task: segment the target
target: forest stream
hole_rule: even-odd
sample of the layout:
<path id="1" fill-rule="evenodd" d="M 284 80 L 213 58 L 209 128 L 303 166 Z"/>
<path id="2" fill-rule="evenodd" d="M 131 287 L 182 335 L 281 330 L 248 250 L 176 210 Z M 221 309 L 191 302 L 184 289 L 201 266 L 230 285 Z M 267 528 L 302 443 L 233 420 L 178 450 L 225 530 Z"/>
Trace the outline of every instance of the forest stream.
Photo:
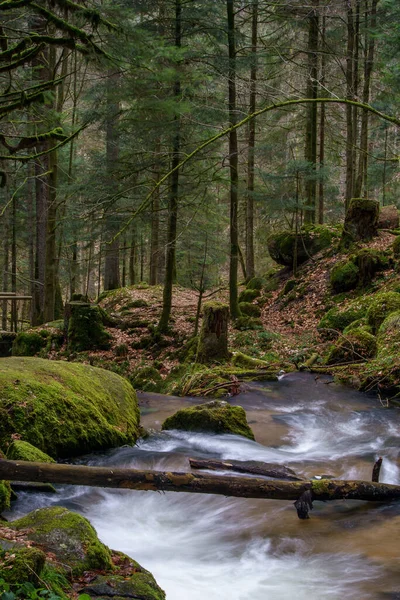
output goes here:
<path id="1" fill-rule="evenodd" d="M 310 520 L 299 520 L 292 502 L 233 498 L 196 494 L 143 492 L 67 486 L 58 486 L 59 494 L 53 495 L 21 493 L 8 517 L 14 519 L 38 507 L 54 504 L 63 505 L 86 516 L 95 527 L 101 540 L 111 547 L 127 553 L 152 572 L 170 600 L 317 600 L 342 598 L 392 600 L 400 598 L 399 540 L 400 536 L 400 503 L 376 504 L 355 501 L 315 502 Z M 101 454 L 83 457 L 79 462 L 86 464 L 182 471 L 189 470 L 188 457 L 254 460 L 286 464 L 305 477 L 332 476 L 345 479 L 371 479 L 373 463 L 379 455 L 384 459 L 379 481 L 400 484 L 400 411 L 383 407 L 378 399 L 340 387 L 327 378 L 317 378 L 304 372 L 285 376 L 275 383 L 252 383 L 230 402 L 244 407 L 258 443 L 234 435 L 215 435 L 159 430 L 163 420 L 182 406 L 199 403 L 199 399 L 174 398 L 148 393 L 139 394 L 144 428 L 152 428 L 151 435 L 134 447 L 124 447 Z"/>

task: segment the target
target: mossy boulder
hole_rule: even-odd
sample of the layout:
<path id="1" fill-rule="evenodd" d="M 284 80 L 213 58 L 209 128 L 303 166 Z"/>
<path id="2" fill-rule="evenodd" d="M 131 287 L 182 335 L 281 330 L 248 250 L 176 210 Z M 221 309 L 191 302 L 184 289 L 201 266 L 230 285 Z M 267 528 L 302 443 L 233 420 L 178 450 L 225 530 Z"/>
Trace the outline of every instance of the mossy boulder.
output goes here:
<path id="1" fill-rule="evenodd" d="M 158 370 L 154 367 L 150 365 L 136 369 L 132 374 L 129 379 L 134 388 L 143 391 L 149 392 L 156 391 L 160 391 L 163 384 L 163 380 Z"/>
<path id="2" fill-rule="evenodd" d="M 217 302 L 209 302 L 203 305 L 203 321 L 199 339 L 198 351 L 197 354 L 199 362 L 206 363 L 217 361 L 225 360 L 229 358 L 228 343 L 228 333 L 229 307 L 225 304 Z"/>
<path id="3" fill-rule="evenodd" d="M 166 419 L 162 425 L 163 430 L 175 429 L 188 431 L 209 432 L 221 434 L 226 433 L 244 436 L 250 439 L 254 440 L 254 435 L 247 422 L 246 414 L 243 408 L 239 406 L 231 406 L 227 402 L 215 400 L 204 404 L 182 409 Z"/>
<path id="4" fill-rule="evenodd" d="M 256 291 L 254 290 L 260 291 L 263 287 L 266 282 L 265 278 L 259 277 L 254 277 L 246 284 L 246 289 L 249 290 Z"/>
<path id="5" fill-rule="evenodd" d="M 62 507 L 40 508 L 15 521 L 11 525 L 15 531 L 24 532 L 27 538 L 38 545 L 47 552 L 54 554 L 58 562 L 68 566 L 73 575 L 82 575 L 85 571 L 99 569 L 106 570 L 112 567 L 110 550 L 99 541 L 96 532 L 87 519 Z"/>
<path id="6" fill-rule="evenodd" d="M 378 345 L 378 357 L 380 358 L 394 356 L 400 356 L 400 311 L 392 313 L 384 320 L 379 329 L 377 337 Z"/>
<path id="7" fill-rule="evenodd" d="M 72 352 L 78 352 L 96 349 L 108 349 L 110 345 L 110 336 L 104 327 L 102 314 L 98 306 L 83 302 L 71 302 L 65 305 L 65 328 L 68 350 Z"/>
<path id="8" fill-rule="evenodd" d="M 354 321 L 347 326 L 343 330 L 344 335 L 346 335 L 351 332 L 357 329 L 362 329 L 372 334 L 372 329 L 370 325 L 369 326 L 366 317 L 364 317 Z"/>
<path id="9" fill-rule="evenodd" d="M 42 349 L 46 347 L 47 343 L 47 335 L 43 335 L 36 331 L 26 332 L 18 333 L 13 343 L 12 350 L 12 356 L 33 356 L 37 354 Z"/>
<path id="10" fill-rule="evenodd" d="M 124 307 L 125 309 L 140 308 L 144 308 L 149 306 L 148 302 L 146 300 L 142 299 L 139 298 L 127 303 Z"/>
<path id="11" fill-rule="evenodd" d="M 243 331 L 248 330 L 255 330 L 262 329 L 263 327 L 261 319 L 248 316 L 241 316 L 234 321 L 233 326 L 235 329 Z"/>
<path id="12" fill-rule="evenodd" d="M 318 325 L 318 328 L 323 336 L 328 338 L 331 337 L 329 330 L 335 330 L 342 331 L 353 322 L 364 317 L 368 308 L 373 303 L 374 296 L 365 296 L 356 299 L 348 303 L 343 307 L 333 307 L 323 316 Z"/>
<path id="13" fill-rule="evenodd" d="M 257 318 L 261 316 L 261 311 L 259 307 L 254 304 L 247 302 L 240 302 L 239 304 L 239 308 L 242 314 L 245 316 L 253 317 Z"/>
<path id="14" fill-rule="evenodd" d="M 331 245 L 333 241 L 339 234 L 337 228 L 331 226 L 318 225 L 314 226 L 308 226 L 301 229 L 297 236 L 297 264 L 301 264 L 317 253 Z M 274 260 L 279 264 L 292 267 L 294 262 L 294 256 L 296 248 L 296 232 L 286 231 L 273 234 L 269 237 L 267 243 L 270 256 Z"/>
<path id="15" fill-rule="evenodd" d="M 372 303 L 368 309 L 366 315 L 368 324 L 370 325 L 374 334 L 377 333 L 381 325 L 389 314 L 400 310 L 400 293 L 394 292 L 379 292 L 381 293 L 374 294 Z"/>
<path id="16" fill-rule="evenodd" d="M 81 364 L 35 358 L 15 358 L 0 358 L 0 444 L 5 448 L 11 441 L 12 434 L 18 433 L 23 439 L 54 458 L 71 456 L 123 445 L 135 443 L 140 433 L 139 422 L 139 413 L 135 391 L 127 380 L 109 371 Z"/>
<path id="17" fill-rule="evenodd" d="M 342 236 L 340 241 L 339 248 L 343 251 L 349 248 L 356 242 L 365 242 L 370 241 L 373 237 L 377 235 L 378 229 L 379 207 L 379 203 L 374 200 L 366 198 L 357 198 L 351 200 L 345 217 Z"/>
<path id="18" fill-rule="evenodd" d="M 335 344 L 330 350 L 325 362 L 328 365 L 351 362 L 370 359 L 376 355 L 377 349 L 377 342 L 375 336 L 374 336 L 363 329 L 355 329 L 344 337 L 340 337 Z"/>
<path id="19" fill-rule="evenodd" d="M 12 351 L 12 346 L 15 339 L 17 335 L 15 332 L 0 331 L 0 357 L 7 357 L 11 355 Z"/>
<path id="20" fill-rule="evenodd" d="M 50 463 L 54 463 L 56 461 L 54 459 L 28 442 L 21 440 L 14 440 L 9 447 L 7 451 L 7 458 L 10 460 L 16 460 L 34 462 Z"/>
<path id="21" fill-rule="evenodd" d="M 400 236 L 397 236 L 394 241 L 392 245 L 393 254 L 396 259 L 400 258 Z"/>
<path id="22" fill-rule="evenodd" d="M 238 299 L 239 303 L 246 302 L 246 303 L 250 303 L 254 301 L 255 299 L 261 295 L 260 291 L 256 289 L 244 289 L 240 294 Z"/>
<path id="23" fill-rule="evenodd" d="M 1 562 L 0 567 L 0 578 L 7 582 L 10 586 L 29 582 L 34 586 L 38 586 L 42 582 L 41 575 L 45 565 L 46 559 L 46 554 L 38 548 L 32 547 L 24 547 L 22 548 L 14 548 L 12 553 L 7 553 Z M 13 594 L 10 598 L 14 598 Z"/>
<path id="24" fill-rule="evenodd" d="M 351 261 L 342 261 L 334 266 L 330 273 L 330 284 L 333 292 L 335 293 L 346 292 L 356 288 L 359 281 L 359 268 Z"/>

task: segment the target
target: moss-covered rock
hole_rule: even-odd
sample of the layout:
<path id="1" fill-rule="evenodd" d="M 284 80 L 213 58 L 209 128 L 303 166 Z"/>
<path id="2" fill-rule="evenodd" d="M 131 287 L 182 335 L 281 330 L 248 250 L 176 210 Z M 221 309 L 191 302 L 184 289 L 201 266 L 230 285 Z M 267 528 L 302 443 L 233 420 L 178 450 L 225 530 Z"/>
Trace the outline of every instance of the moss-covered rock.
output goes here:
<path id="1" fill-rule="evenodd" d="M 362 329 L 372 334 L 372 329 L 370 325 L 369 326 L 366 317 L 362 318 L 358 319 L 349 324 L 348 326 L 343 329 L 343 334 L 346 335 L 356 329 Z"/>
<path id="2" fill-rule="evenodd" d="M 95 349 L 108 349 L 110 345 L 110 336 L 104 328 L 102 315 L 98 306 L 83 302 L 69 302 L 65 308 L 65 327 L 68 346 L 68 350 L 72 352 L 78 352 Z"/>
<path id="3" fill-rule="evenodd" d="M 137 389 L 148 392 L 157 391 L 161 391 L 163 380 L 159 372 L 155 367 L 151 366 L 145 366 L 137 369 L 133 372 L 129 379 L 134 388 Z"/>
<path id="4" fill-rule="evenodd" d="M 393 312 L 400 310 L 400 293 L 394 292 L 379 292 L 381 293 L 374 294 L 372 303 L 368 309 L 366 315 L 368 324 L 370 325 L 374 334 L 377 333 L 379 328 L 388 315 Z"/>
<path id="5" fill-rule="evenodd" d="M 255 290 L 260 291 L 263 287 L 266 282 L 265 278 L 259 277 L 253 277 L 247 284 L 246 286 L 247 290 Z"/>
<path id="6" fill-rule="evenodd" d="M 215 302 L 209 302 L 203 305 L 203 321 L 199 339 L 198 351 L 197 354 L 199 362 L 206 363 L 216 361 L 226 360 L 229 356 L 228 345 L 228 333 L 229 307 L 223 303 Z"/>
<path id="7" fill-rule="evenodd" d="M 377 235 L 377 230 L 379 214 L 379 203 L 371 199 L 363 198 L 351 199 L 345 218 L 342 236 L 340 242 L 340 249 L 345 250 L 349 248 L 356 242 L 363 241 L 363 242 L 370 241 L 373 237 Z"/>
<path id="8" fill-rule="evenodd" d="M 396 259 L 400 258 L 400 236 L 397 236 L 394 241 L 392 245 L 393 254 Z"/>
<path id="9" fill-rule="evenodd" d="M 86 570 L 108 569 L 112 567 L 110 550 L 99 541 L 96 532 L 87 519 L 62 507 L 53 507 L 35 510 L 24 517 L 15 521 L 11 525 L 14 530 L 25 533 L 28 539 L 34 542 L 47 552 L 54 554 L 58 562 L 69 566 L 73 575 L 81 575 Z"/>
<path id="10" fill-rule="evenodd" d="M 7 458 L 10 460 L 17 460 L 34 462 L 51 463 L 56 461 L 48 455 L 37 448 L 28 442 L 21 440 L 13 440 L 7 451 Z"/>
<path id="11" fill-rule="evenodd" d="M 353 322 L 364 317 L 367 310 L 373 301 L 374 296 L 365 296 L 356 299 L 348 303 L 343 307 L 333 307 L 323 316 L 318 325 L 318 328 L 325 337 L 330 337 L 329 330 L 337 330 L 342 331 Z"/>
<path id="12" fill-rule="evenodd" d="M 11 440 L 12 434 L 17 433 L 26 441 L 55 458 L 71 456 L 122 445 L 134 443 L 140 434 L 139 413 L 135 392 L 127 380 L 111 372 L 86 365 L 33 358 L 2 358 L 0 362 L 0 444 L 4 449 Z"/>
<path id="13" fill-rule="evenodd" d="M 227 433 L 243 436 L 253 440 L 255 436 L 247 423 L 246 414 L 243 408 L 239 406 L 231 406 L 227 402 L 214 400 L 205 404 L 195 406 L 179 410 L 173 415 L 165 420 L 162 426 L 163 430 L 175 429 L 189 431 L 207 432 L 220 433 L 218 434 Z"/>
<path id="14" fill-rule="evenodd" d="M 255 299 L 261 295 L 260 291 L 256 289 L 244 289 L 240 294 L 238 299 L 239 303 L 245 302 L 246 303 L 250 303 L 254 301 Z"/>
<path id="15" fill-rule="evenodd" d="M 242 316 L 234 321 L 233 325 L 235 329 L 243 331 L 248 330 L 255 330 L 262 329 L 263 327 L 261 319 L 248 316 Z"/>
<path id="16" fill-rule="evenodd" d="M 257 318 L 261 316 L 261 311 L 259 307 L 254 304 L 247 302 L 240 302 L 239 304 L 239 308 L 242 314 L 245 316 L 253 317 Z"/>
<path id="17" fill-rule="evenodd" d="M 400 310 L 392 313 L 384 320 L 379 329 L 377 337 L 378 345 L 378 357 L 381 358 L 393 356 L 400 356 Z"/>
<path id="18" fill-rule="evenodd" d="M 360 287 L 364 287 L 370 284 L 372 280 L 379 271 L 383 270 L 389 266 L 389 258 L 382 252 L 368 248 L 360 250 L 350 257 L 352 261 L 358 268 L 359 272 L 358 284 Z"/>
<path id="19" fill-rule="evenodd" d="M 328 365 L 353 362 L 355 361 L 366 360 L 375 356 L 377 351 L 377 342 L 375 336 L 374 336 L 363 329 L 355 329 L 344 337 L 340 337 L 335 344 L 331 348 L 325 362 Z"/>
<path id="20" fill-rule="evenodd" d="M 331 245 L 334 239 L 338 237 L 339 233 L 338 228 L 325 225 L 316 225 L 302 228 L 298 234 L 297 239 L 297 263 L 301 264 L 317 253 Z M 271 235 L 268 239 L 268 250 L 272 259 L 279 264 L 292 267 L 294 260 L 294 255 L 296 247 L 296 232 L 285 231 Z"/>
<path id="21" fill-rule="evenodd" d="M 359 281 L 359 268 L 351 261 L 343 261 L 334 266 L 330 273 L 330 284 L 334 293 L 346 292 L 356 288 Z"/>
<path id="22" fill-rule="evenodd" d="M 8 553 L 4 558 L 0 565 L 0 577 L 10 585 L 21 584 L 27 581 L 36 587 L 41 581 L 41 576 L 46 560 L 46 554 L 38 548 L 32 547 L 25 547 L 18 549 L 14 549 L 12 553 Z"/>
<path id="23" fill-rule="evenodd" d="M 124 308 L 128 309 L 137 308 L 144 308 L 149 306 L 148 302 L 146 300 L 142 299 L 139 298 L 125 304 Z"/>
<path id="24" fill-rule="evenodd" d="M 13 356 L 34 356 L 42 349 L 47 346 L 47 336 L 43 335 L 36 331 L 29 332 L 20 332 L 16 337 L 13 343 L 12 350 Z"/>

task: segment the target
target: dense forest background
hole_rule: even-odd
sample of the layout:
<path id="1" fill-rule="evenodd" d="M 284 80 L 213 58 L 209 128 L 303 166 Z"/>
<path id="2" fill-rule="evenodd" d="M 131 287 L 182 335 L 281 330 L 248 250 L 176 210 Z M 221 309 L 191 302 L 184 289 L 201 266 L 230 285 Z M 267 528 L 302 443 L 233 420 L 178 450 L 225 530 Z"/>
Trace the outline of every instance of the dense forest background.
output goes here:
<path id="1" fill-rule="evenodd" d="M 394 117 L 399 111 L 400 5 L 394 0 L 320 0 L 280 2 L 225 0 L 97 0 L 78 3 L 68 0 L 4 0 L 0 2 L 1 170 L 0 207 L 1 255 L 0 281 L 1 291 L 32 295 L 31 313 L 19 316 L 37 325 L 60 317 L 63 302 L 78 292 L 95 299 L 101 292 L 144 281 L 164 286 L 164 307 L 159 325 L 161 330 L 169 326 L 173 282 L 200 291 L 229 284 L 231 314 L 238 317 L 237 282 L 266 271 L 271 266 L 265 242 L 273 231 L 340 222 L 351 197 L 370 197 L 385 205 L 398 203 L 399 124 Z M 3 310 L 3 329 L 7 328 L 7 310 Z"/>

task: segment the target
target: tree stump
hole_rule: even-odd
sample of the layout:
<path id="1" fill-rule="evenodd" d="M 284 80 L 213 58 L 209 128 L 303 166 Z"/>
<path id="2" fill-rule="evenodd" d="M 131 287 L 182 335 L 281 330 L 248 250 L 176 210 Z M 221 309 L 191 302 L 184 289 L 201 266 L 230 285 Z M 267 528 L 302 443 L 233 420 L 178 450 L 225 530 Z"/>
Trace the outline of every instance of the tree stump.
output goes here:
<path id="1" fill-rule="evenodd" d="M 102 318 L 101 312 L 98 306 L 85 302 L 73 301 L 65 304 L 64 319 L 65 334 L 67 341 L 67 346 L 69 351 L 78 352 L 94 349 L 108 349 L 110 336 L 104 328 Z"/>
<path id="2" fill-rule="evenodd" d="M 362 198 L 351 199 L 345 218 L 342 237 L 340 243 L 340 250 L 347 250 L 353 243 L 361 241 L 362 242 L 370 241 L 373 237 L 377 235 L 379 214 L 379 203 L 373 200 Z"/>
<path id="3" fill-rule="evenodd" d="M 229 306 L 222 303 L 214 302 L 209 302 L 204 305 L 203 310 L 203 322 L 199 340 L 198 351 L 198 360 L 202 363 L 208 363 L 227 359 L 230 355 L 228 349 L 228 334 Z"/>

